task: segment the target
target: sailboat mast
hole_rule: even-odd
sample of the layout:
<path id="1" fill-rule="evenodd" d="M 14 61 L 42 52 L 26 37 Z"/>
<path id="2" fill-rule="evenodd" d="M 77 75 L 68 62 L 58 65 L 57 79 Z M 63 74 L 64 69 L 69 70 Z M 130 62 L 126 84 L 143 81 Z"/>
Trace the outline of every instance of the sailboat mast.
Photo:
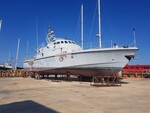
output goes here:
<path id="1" fill-rule="evenodd" d="M 100 0 L 98 0 L 98 33 L 99 43 L 99 47 L 102 48 L 101 35 L 101 24 L 100 11 Z"/>
<path id="2" fill-rule="evenodd" d="M 27 41 L 27 45 L 26 54 L 26 59 L 28 59 L 28 55 L 29 45 L 29 41 Z"/>
<path id="3" fill-rule="evenodd" d="M 2 20 L 0 20 L 0 32 L 1 30 L 2 24 Z"/>
<path id="4" fill-rule="evenodd" d="M 20 41 L 20 37 L 18 40 L 18 43 L 16 56 L 15 69 L 17 69 L 18 56 L 19 52 Z"/>
<path id="5" fill-rule="evenodd" d="M 37 44 L 37 48 L 36 52 L 38 53 L 38 28 L 37 17 L 36 19 L 36 38 Z"/>
<path id="6" fill-rule="evenodd" d="M 83 32 L 83 3 L 81 6 L 81 47 L 83 50 L 83 41 L 84 37 Z"/>
<path id="7" fill-rule="evenodd" d="M 8 62 L 10 65 L 10 58 L 11 60 L 10 55 L 10 50 L 9 53 Z"/>
<path id="8" fill-rule="evenodd" d="M 136 47 L 136 37 L 135 28 L 133 28 L 134 41 L 134 47 Z"/>

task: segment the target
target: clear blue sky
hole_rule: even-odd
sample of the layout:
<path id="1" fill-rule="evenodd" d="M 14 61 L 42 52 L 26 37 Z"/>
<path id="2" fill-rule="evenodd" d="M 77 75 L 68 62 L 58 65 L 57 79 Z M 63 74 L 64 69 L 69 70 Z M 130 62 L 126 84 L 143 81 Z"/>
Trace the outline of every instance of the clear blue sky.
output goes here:
<path id="1" fill-rule="evenodd" d="M 84 5 L 84 43 L 91 42 L 97 42 L 96 34 L 98 30 L 97 23 L 97 14 L 95 17 L 93 27 L 91 31 L 91 29 L 94 16 L 95 7 L 98 0 L 0 0 L 0 17 L 3 21 L 2 28 L 0 32 L 0 63 L 3 63 L 7 61 L 9 56 L 9 51 L 11 56 L 15 60 L 18 37 L 22 41 L 20 42 L 19 61 L 19 65 L 21 66 L 24 59 L 26 55 L 27 42 L 29 41 L 29 51 L 28 56 L 32 56 L 35 54 L 36 46 L 36 18 L 37 20 L 38 26 L 39 46 L 42 42 L 46 44 L 45 38 L 47 31 L 48 24 L 55 32 L 56 37 L 69 37 L 67 38 L 77 41 L 75 42 L 80 42 L 80 34 L 79 29 L 80 21 L 79 23 L 80 7 L 81 3 L 85 4 Z M 104 45 L 107 41 L 110 45 L 110 40 L 120 45 L 130 45 L 133 41 L 133 33 L 132 29 L 135 28 L 136 30 L 137 45 L 139 50 L 136 55 L 137 58 L 130 64 L 150 64 L 150 58 L 149 60 L 150 54 L 150 0 L 101 0 L 101 8 L 102 30 L 102 38 Z"/>

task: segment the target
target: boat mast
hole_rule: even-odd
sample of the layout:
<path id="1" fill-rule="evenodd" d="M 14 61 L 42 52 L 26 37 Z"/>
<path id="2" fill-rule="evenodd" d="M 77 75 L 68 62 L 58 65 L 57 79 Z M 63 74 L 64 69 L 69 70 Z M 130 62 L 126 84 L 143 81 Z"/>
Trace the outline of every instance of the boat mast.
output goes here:
<path id="1" fill-rule="evenodd" d="M 100 0 L 98 0 L 98 32 L 97 36 L 99 39 L 99 47 L 102 48 L 101 37 L 101 25 L 100 12 Z"/>
<path id="2" fill-rule="evenodd" d="M 134 47 L 136 47 L 136 37 L 135 28 L 133 28 L 134 41 Z"/>
<path id="3" fill-rule="evenodd" d="M 0 20 L 0 32 L 1 30 L 2 24 L 2 20 Z"/>
<path id="4" fill-rule="evenodd" d="M 29 45 L 29 41 L 27 41 L 27 45 L 26 54 L 26 60 L 28 60 L 28 53 Z"/>
<path id="5" fill-rule="evenodd" d="M 37 54 L 38 52 L 38 28 L 37 17 L 36 20 L 36 36 L 37 40 L 36 38 L 37 42 Z"/>
<path id="6" fill-rule="evenodd" d="M 20 39 L 19 37 L 18 42 L 17 51 L 16 56 L 15 69 L 17 69 L 18 56 L 20 43 Z"/>
<path id="7" fill-rule="evenodd" d="M 81 6 L 81 48 L 83 49 L 84 48 L 83 45 L 83 41 L 84 37 L 83 32 L 83 3 Z"/>
<path id="8" fill-rule="evenodd" d="M 8 62 L 10 65 L 10 50 L 9 52 Z"/>

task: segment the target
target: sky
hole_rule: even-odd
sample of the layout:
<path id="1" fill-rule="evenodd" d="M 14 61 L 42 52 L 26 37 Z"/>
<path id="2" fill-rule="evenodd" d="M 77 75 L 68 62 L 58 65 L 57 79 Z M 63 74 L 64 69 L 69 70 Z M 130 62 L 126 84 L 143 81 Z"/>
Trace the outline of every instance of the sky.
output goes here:
<path id="1" fill-rule="evenodd" d="M 98 40 L 96 36 L 98 32 L 97 5 L 97 0 L 0 0 L 0 21 L 2 18 L 2 27 L 0 33 L 0 63 L 4 63 L 8 61 L 8 59 L 15 61 L 17 48 L 18 39 L 20 38 L 20 43 L 18 63 L 20 67 L 27 56 L 31 58 L 35 55 L 37 46 L 37 34 L 38 36 L 38 45 L 40 46 L 46 44 L 46 40 L 45 40 L 48 27 L 49 25 L 54 32 L 55 32 L 55 36 L 61 38 L 67 37 L 67 38 L 75 41 L 80 45 L 80 8 L 82 3 L 84 6 L 84 49 L 92 43 L 98 43 Z M 103 47 L 111 46 L 111 42 L 116 43 L 121 46 L 124 45 L 128 46 L 132 44 L 134 39 L 133 36 L 133 27 L 136 31 L 136 38 L 137 46 L 139 50 L 136 54 L 135 59 L 130 62 L 130 64 L 150 64 L 150 18 L 150 0 L 101 0 L 101 19 L 102 39 L 102 43 Z M 27 53 L 27 42 L 29 49 Z"/>

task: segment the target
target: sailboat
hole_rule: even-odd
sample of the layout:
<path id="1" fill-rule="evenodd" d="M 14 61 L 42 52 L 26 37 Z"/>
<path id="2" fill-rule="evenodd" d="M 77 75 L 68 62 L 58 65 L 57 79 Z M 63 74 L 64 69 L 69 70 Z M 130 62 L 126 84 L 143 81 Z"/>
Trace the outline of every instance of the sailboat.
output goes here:
<path id="1" fill-rule="evenodd" d="M 119 71 L 132 59 L 133 59 L 135 54 L 138 49 L 136 46 L 132 47 L 119 47 L 116 45 L 110 48 L 103 48 L 101 42 L 101 38 L 100 7 L 100 0 L 98 0 L 98 29 L 99 32 L 97 36 L 98 36 L 99 40 L 99 47 L 95 48 L 87 49 L 83 49 L 83 36 L 82 39 L 82 46 L 79 45 L 74 41 L 63 38 L 56 38 L 54 32 L 48 26 L 48 32 L 46 38 L 47 45 L 43 47 L 39 48 L 36 54 L 33 59 L 28 59 L 23 62 L 24 70 L 29 71 L 31 71 L 39 74 L 40 75 L 59 75 L 57 74 L 64 75 L 70 75 L 91 76 L 113 76 L 114 74 L 118 74 Z M 83 25 L 82 27 L 82 32 L 83 30 Z"/>

